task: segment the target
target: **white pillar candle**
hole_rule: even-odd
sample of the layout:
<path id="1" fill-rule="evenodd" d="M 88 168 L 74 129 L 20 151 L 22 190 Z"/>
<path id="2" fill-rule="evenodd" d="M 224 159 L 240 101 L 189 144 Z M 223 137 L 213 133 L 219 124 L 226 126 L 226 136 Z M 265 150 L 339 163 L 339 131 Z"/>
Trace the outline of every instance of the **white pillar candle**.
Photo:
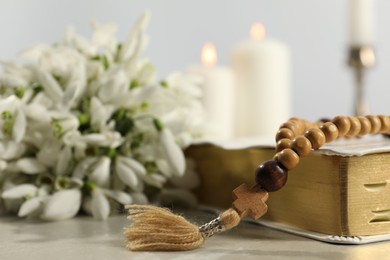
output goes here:
<path id="1" fill-rule="evenodd" d="M 291 108 L 290 103 L 290 51 L 288 47 L 281 42 L 274 39 L 265 38 L 265 28 L 260 24 L 256 24 L 251 28 L 252 39 L 239 43 L 232 51 L 231 60 L 235 78 L 236 104 L 235 127 L 235 134 L 237 137 L 274 136 L 280 125 L 290 117 Z"/>
<path id="2" fill-rule="evenodd" d="M 188 70 L 192 73 L 198 75 L 202 78 L 202 101 L 205 111 L 206 120 L 205 129 L 205 138 L 214 140 L 219 139 L 231 139 L 233 132 L 234 108 L 234 90 L 233 75 L 231 69 L 221 66 L 217 66 L 217 53 L 214 45 L 209 43 L 204 45 L 201 57 L 203 65 L 199 66 L 193 66 Z"/>
<path id="3" fill-rule="evenodd" d="M 349 24 L 349 42 L 350 46 L 359 46 L 372 45 L 373 43 L 374 34 L 373 30 L 374 24 L 374 0 L 348 0 Z"/>

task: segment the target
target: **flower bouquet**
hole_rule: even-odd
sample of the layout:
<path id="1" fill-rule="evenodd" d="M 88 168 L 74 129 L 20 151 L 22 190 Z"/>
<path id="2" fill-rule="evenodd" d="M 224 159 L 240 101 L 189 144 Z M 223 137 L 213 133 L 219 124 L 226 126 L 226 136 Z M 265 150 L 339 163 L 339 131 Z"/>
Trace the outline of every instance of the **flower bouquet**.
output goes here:
<path id="1" fill-rule="evenodd" d="M 194 200 L 189 190 L 199 182 L 194 172 L 187 168 L 182 149 L 190 144 L 193 138 L 201 134 L 202 106 L 199 100 L 201 93 L 197 80 L 185 74 L 173 73 L 164 80 L 156 82 L 154 66 L 147 60 L 140 57 L 147 43 L 145 29 L 150 16 L 146 13 L 137 22 L 125 41 L 118 43 L 116 36 L 117 28 L 111 24 L 92 23 L 93 33 L 90 41 L 69 28 L 60 42 L 50 45 L 38 45 L 21 52 L 20 56 L 29 62 L 0 61 L 3 69 L 0 75 L 0 176 L 1 212 L 16 214 L 20 217 L 37 217 L 47 220 L 57 220 L 71 218 L 81 211 L 100 219 L 106 219 L 115 209 L 114 204 L 148 203 L 149 199 L 173 196 Z"/>

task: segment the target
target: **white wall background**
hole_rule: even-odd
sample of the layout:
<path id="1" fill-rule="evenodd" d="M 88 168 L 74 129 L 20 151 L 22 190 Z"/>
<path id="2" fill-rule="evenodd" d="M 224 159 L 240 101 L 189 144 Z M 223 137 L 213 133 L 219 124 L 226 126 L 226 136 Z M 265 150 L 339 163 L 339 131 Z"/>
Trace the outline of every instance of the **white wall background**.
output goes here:
<path id="1" fill-rule="evenodd" d="M 293 58 L 292 70 L 293 82 L 293 115 L 313 120 L 321 117 L 352 113 L 353 85 L 352 74 L 346 65 L 347 19 L 346 0 L 324 0 L 320 1 L 304 0 L 243 0 L 237 1 L 211 0 L 166 0 L 162 1 L 150 0 L 68 0 L 64 1 L 42 0 L 0 0 L 0 59 L 13 59 L 19 50 L 41 42 L 49 43 L 54 42 L 61 38 L 67 25 L 74 25 L 77 31 L 89 36 L 89 21 L 93 18 L 101 22 L 113 22 L 119 25 L 119 37 L 123 39 L 136 18 L 146 9 L 151 10 L 152 18 L 148 31 L 151 41 L 146 54 L 156 65 L 159 75 L 163 76 L 173 70 L 181 70 L 199 61 L 199 52 L 204 42 L 211 41 L 217 46 L 220 64 L 228 64 L 230 49 L 238 42 L 247 37 L 250 26 L 255 22 L 263 22 L 267 28 L 268 35 L 283 41 L 291 47 Z M 390 114 L 389 100 L 390 96 L 390 17 L 390 1 L 377 0 L 376 48 L 378 57 L 378 65 L 369 71 L 367 91 L 372 113 L 383 113 Z M 275 102 L 278 102 L 278 93 L 275 93 Z"/>

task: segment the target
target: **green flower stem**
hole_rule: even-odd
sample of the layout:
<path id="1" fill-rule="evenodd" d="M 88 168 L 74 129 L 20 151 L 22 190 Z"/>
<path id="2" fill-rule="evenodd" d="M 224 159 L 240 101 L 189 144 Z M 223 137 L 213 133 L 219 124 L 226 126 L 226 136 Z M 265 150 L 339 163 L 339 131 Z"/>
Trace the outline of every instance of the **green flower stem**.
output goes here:
<path id="1" fill-rule="evenodd" d="M 153 123 L 155 127 L 157 130 L 158 131 L 160 132 L 164 129 L 164 125 L 163 124 L 158 118 L 154 118 L 153 121 Z"/>

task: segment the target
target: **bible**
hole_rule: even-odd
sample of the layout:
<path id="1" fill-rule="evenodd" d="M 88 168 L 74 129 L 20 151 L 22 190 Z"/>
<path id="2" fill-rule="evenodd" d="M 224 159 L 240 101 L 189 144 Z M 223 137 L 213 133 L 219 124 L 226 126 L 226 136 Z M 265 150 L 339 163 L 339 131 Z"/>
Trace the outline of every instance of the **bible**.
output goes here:
<path id="1" fill-rule="evenodd" d="M 283 189 L 269 194 L 268 211 L 263 219 L 289 227 L 336 236 L 344 236 L 348 237 L 390 234 L 390 140 L 382 137 L 368 137 L 355 140 L 341 140 L 331 143 L 303 158 L 295 169 L 289 172 L 287 184 Z M 201 185 L 195 192 L 201 203 L 207 205 L 215 207 L 225 207 L 231 205 L 231 191 L 242 183 L 254 185 L 254 173 L 257 166 L 264 161 L 271 159 L 275 153 L 271 140 L 252 141 L 243 142 L 239 141 L 195 144 L 189 147 L 186 152 L 187 157 L 193 159 L 196 164 L 196 169 L 201 179 Z"/>

